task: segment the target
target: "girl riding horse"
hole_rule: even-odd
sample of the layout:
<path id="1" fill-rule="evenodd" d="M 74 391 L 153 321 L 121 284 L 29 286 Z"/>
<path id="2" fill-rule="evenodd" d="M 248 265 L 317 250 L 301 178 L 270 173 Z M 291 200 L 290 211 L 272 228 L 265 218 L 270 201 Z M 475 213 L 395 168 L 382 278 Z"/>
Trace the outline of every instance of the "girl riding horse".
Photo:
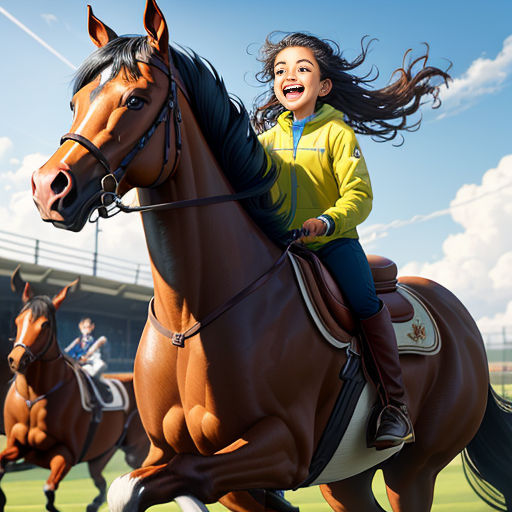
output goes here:
<path id="1" fill-rule="evenodd" d="M 219 500 L 231 510 L 257 512 L 265 508 L 250 489 L 289 489 L 302 486 L 310 474 L 310 465 L 344 384 L 339 374 L 349 355 L 325 342 L 309 314 L 286 256 L 287 220 L 270 190 L 278 176 L 251 128 L 248 115 L 238 102 L 230 98 L 219 75 L 196 55 L 169 47 L 168 25 L 154 0 L 148 0 L 144 17 L 145 37 L 119 37 L 89 11 L 89 33 L 98 50 L 83 64 L 77 74 L 72 101 L 74 120 L 60 147 L 32 177 L 33 196 L 42 218 L 60 227 L 76 231 L 82 229 L 93 210 L 107 218 L 117 210 L 141 211 L 156 290 L 135 359 L 135 390 L 143 424 L 152 444 L 143 467 L 115 480 L 108 493 L 111 512 L 143 511 L 154 504 L 175 500 L 188 511 L 206 510 L 202 504 Z M 431 356 L 404 355 L 400 363 L 416 440 L 390 458 L 390 450 L 362 452 L 373 457 L 366 467 L 353 464 L 339 465 L 321 486 L 325 498 L 335 511 L 374 512 L 381 510 L 371 491 L 376 457 L 389 458 L 381 464 L 393 512 L 425 512 L 431 509 L 436 474 L 469 444 L 474 452 L 490 453 L 488 442 L 511 448 L 512 442 L 500 429 L 512 424 L 509 416 L 496 414 L 496 400 L 489 393 L 489 376 L 483 343 L 475 322 L 457 298 L 442 286 L 418 277 L 400 279 L 425 303 L 439 330 L 443 348 Z M 486 474 L 503 494 L 509 493 L 512 467 L 503 448 L 493 450 L 498 459 Z M 140 207 L 126 208 L 119 195 L 138 186 Z"/>

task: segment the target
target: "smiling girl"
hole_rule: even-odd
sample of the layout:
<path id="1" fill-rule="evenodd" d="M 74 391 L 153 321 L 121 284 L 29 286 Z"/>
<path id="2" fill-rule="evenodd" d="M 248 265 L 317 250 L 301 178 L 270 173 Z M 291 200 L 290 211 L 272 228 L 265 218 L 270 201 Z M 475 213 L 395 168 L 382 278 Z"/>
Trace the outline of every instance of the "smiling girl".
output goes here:
<path id="1" fill-rule="evenodd" d="M 439 86 L 450 79 L 447 72 L 426 65 L 428 54 L 395 71 L 397 79 L 381 90 L 364 86 L 374 80 L 367 75 L 361 77 L 348 73 L 365 62 L 369 44 L 362 46 L 362 54 L 351 62 L 344 59 L 336 43 L 301 33 L 293 33 L 274 43 L 268 36 L 261 50 L 263 69 L 256 77 L 262 82 L 271 84 L 272 88 L 257 100 L 253 121 L 261 142 L 280 171 L 276 192 L 284 197 L 283 209 L 290 214 L 290 229 L 302 228 L 310 234 L 302 241 L 318 255 L 337 281 L 352 310 L 359 319 L 365 341 L 366 360 L 375 368 L 378 379 L 377 385 L 381 404 L 372 445 L 380 449 L 414 441 L 414 430 L 407 408 L 395 335 L 387 308 L 377 297 L 368 261 L 359 242 L 356 226 L 367 218 L 371 210 L 373 196 L 367 168 L 354 133 L 370 135 L 379 140 L 392 140 L 402 131 L 418 129 L 419 121 L 408 125 L 408 117 L 419 109 L 423 96 L 432 95 L 434 108 L 439 106 Z"/>

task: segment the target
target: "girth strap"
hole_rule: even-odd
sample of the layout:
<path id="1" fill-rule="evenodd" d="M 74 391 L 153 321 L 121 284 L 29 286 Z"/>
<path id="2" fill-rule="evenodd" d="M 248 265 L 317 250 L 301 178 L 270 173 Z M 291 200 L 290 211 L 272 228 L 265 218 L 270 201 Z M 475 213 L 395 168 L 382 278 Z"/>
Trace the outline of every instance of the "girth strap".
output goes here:
<path id="1" fill-rule="evenodd" d="M 92 416 L 91 420 L 85 441 L 80 455 L 77 461 L 77 463 L 81 462 L 86 454 L 93 440 L 94 436 L 101 421 L 103 415 L 101 405 L 97 402 L 92 412 Z"/>
<path id="2" fill-rule="evenodd" d="M 335 453 L 348 427 L 364 387 L 366 383 L 363 372 L 360 355 L 351 348 L 349 346 L 346 351 L 347 355 L 347 360 L 340 372 L 339 378 L 344 382 L 334 406 L 323 433 L 320 439 L 315 452 L 310 463 L 309 471 L 309 475 L 303 482 L 296 486 L 294 490 L 311 485 L 319 476 L 325 468 Z"/>
<path id="3" fill-rule="evenodd" d="M 92 442 L 102 418 L 103 414 L 102 407 L 100 403 L 93 392 L 90 397 L 94 397 L 92 415 L 87 434 L 82 450 L 78 459 L 77 463 L 81 462 L 86 454 Z M 83 375 L 85 376 L 87 380 L 91 381 L 92 377 L 85 371 L 83 371 Z M 91 383 L 90 386 L 94 386 Z M 94 390 L 94 387 L 91 388 Z"/>

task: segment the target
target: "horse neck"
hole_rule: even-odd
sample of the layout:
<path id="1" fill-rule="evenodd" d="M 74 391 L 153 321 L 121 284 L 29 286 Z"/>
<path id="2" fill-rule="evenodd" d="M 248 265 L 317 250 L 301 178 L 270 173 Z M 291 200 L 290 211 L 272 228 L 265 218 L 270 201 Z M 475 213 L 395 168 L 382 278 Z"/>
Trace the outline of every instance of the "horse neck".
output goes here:
<path id="1" fill-rule="evenodd" d="M 155 292 L 155 315 L 172 330 L 183 330 L 228 300 L 253 280 L 270 268 L 279 255 L 279 250 L 256 226 L 254 222 L 236 201 L 219 204 L 143 214 L 143 222 L 150 256 Z M 183 149 L 179 165 L 175 175 L 156 190 L 139 190 L 140 204 L 148 204 L 234 193 L 212 154 L 187 103 L 181 97 L 183 124 L 182 131 Z"/>

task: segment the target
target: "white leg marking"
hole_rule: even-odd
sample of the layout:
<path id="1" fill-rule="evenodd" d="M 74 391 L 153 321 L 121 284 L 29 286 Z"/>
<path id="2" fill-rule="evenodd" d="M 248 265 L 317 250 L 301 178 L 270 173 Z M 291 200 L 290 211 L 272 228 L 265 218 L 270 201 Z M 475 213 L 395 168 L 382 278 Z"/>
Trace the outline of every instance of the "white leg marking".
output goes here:
<path id="1" fill-rule="evenodd" d="M 209 512 L 206 506 L 196 498 L 192 496 L 188 495 L 183 495 L 175 498 L 174 502 L 175 501 L 183 512 Z"/>
<path id="2" fill-rule="evenodd" d="M 107 500 L 110 512 L 122 512 L 125 506 L 132 496 L 135 486 L 140 478 L 132 478 L 129 473 L 115 479 L 110 486 L 107 496 Z"/>

